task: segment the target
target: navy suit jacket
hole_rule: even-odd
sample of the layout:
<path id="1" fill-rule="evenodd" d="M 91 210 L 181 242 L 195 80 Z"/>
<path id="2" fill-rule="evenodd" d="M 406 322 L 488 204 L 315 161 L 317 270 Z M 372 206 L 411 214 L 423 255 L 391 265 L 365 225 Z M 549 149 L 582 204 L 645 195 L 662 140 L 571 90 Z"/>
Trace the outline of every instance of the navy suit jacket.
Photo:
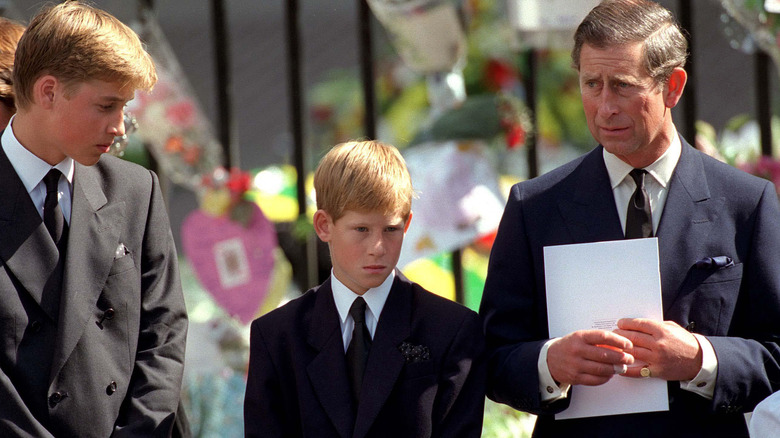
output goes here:
<path id="1" fill-rule="evenodd" d="M 250 360 L 244 410 L 246 437 L 343 437 L 480 437 L 483 416 L 485 371 L 483 356 L 484 346 L 478 314 L 464 307 L 430 293 L 397 272 L 391 291 L 379 318 L 364 377 L 359 408 L 356 413 L 351 399 L 341 329 L 329 279 L 297 299 L 255 320 L 251 325 Z M 429 348 L 430 359 L 418 361 L 401 353 L 399 346 L 404 342 Z"/>
<path id="2" fill-rule="evenodd" d="M 0 146 L 0 437 L 152 437 L 169 436 L 180 395 L 187 324 L 186 311 L 178 274 L 176 252 L 157 178 L 150 170 L 105 154 L 96 165 L 88 167 L 75 163 L 71 217 L 62 289 L 53 290 L 45 285 L 59 254 L 18 175 Z M 117 251 L 121 242 L 127 251 Z"/>
<path id="3" fill-rule="evenodd" d="M 513 186 L 492 251 L 480 313 L 483 317 L 489 358 L 488 397 L 539 416 L 534 436 L 630 436 L 634 437 L 683 436 L 729 437 L 747 436 L 743 415 L 780 386 L 780 350 L 777 343 L 780 336 L 780 207 L 774 185 L 713 159 L 689 146 L 684 140 L 682 153 L 669 185 L 668 195 L 657 232 L 659 248 L 664 317 L 708 338 L 714 348 L 719 365 L 713 401 L 680 389 L 679 382 L 669 382 L 671 411 L 667 412 L 555 421 L 551 415 L 568 407 L 569 398 L 552 404 L 541 404 L 537 362 L 542 345 L 548 340 L 543 254 L 544 246 L 624 239 L 600 145 L 589 153 L 549 173 Z M 718 269 L 696 267 L 695 261 L 712 256 L 729 256 L 735 265 Z M 569 397 L 577 397 L 577 387 L 573 387 Z"/>

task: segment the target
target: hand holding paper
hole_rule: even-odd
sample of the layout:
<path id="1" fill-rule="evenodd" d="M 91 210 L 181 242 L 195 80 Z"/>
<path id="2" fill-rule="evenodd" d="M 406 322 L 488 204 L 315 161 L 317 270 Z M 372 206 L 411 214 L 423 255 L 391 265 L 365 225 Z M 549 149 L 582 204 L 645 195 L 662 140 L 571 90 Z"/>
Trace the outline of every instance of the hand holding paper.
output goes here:
<path id="1" fill-rule="evenodd" d="M 663 317 L 657 238 L 649 238 L 544 247 L 545 274 L 549 336 L 562 338 L 548 347 L 548 366 L 554 379 L 564 373 L 559 367 L 574 366 L 577 372 L 589 367 L 591 375 L 579 377 L 592 383 L 580 382 L 580 386 L 574 390 L 569 408 L 557 415 L 556 419 L 585 417 L 668 410 L 668 396 L 666 382 L 660 379 L 611 379 L 615 370 L 609 361 L 621 356 L 625 361 L 631 356 L 635 364 L 641 360 L 633 352 L 638 348 L 633 340 L 614 331 L 620 318 L 639 317 L 660 321 Z M 561 346 L 574 353 L 574 358 L 589 358 L 591 363 L 578 362 L 557 353 L 555 343 L 565 341 Z M 629 351 L 616 352 L 610 349 L 622 345 Z M 572 378 L 573 374 L 563 374 L 563 378 Z M 632 334 L 645 334 L 633 329 Z M 609 347 L 596 347 L 597 343 Z M 586 332 L 588 339 L 582 339 Z M 594 340 L 591 336 L 602 337 Z"/>
<path id="2" fill-rule="evenodd" d="M 580 330 L 571 333 L 553 342 L 548 349 L 547 356 L 548 367 L 552 376 L 557 382 L 575 385 L 582 385 L 595 386 L 604 384 L 615 375 L 616 366 L 622 369 L 622 365 L 630 365 L 634 363 L 634 357 L 623 350 L 631 350 L 633 346 L 630 340 L 618 334 L 604 330 Z"/>
<path id="3" fill-rule="evenodd" d="M 696 376 L 701 368 L 702 360 L 702 352 L 698 342 L 692 334 L 674 322 L 670 321 L 659 321 L 641 318 L 634 319 L 622 319 L 618 321 L 618 329 L 615 333 L 633 341 L 633 348 L 628 349 L 638 362 L 647 364 L 653 376 L 664 380 L 677 381 L 691 380 Z M 625 375 L 629 377 L 640 377 L 640 366 L 630 367 Z"/>

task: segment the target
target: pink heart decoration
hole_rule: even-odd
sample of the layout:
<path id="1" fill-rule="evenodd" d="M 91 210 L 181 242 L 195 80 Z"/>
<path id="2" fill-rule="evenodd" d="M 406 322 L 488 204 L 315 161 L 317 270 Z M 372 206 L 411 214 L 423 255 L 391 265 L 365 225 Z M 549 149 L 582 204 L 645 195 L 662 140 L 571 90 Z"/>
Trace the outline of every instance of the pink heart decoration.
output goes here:
<path id="1" fill-rule="evenodd" d="M 227 216 L 215 217 L 207 214 L 201 210 L 196 210 L 188 216 L 182 226 L 182 242 L 184 253 L 191 264 L 198 280 L 224 310 L 245 324 L 250 323 L 257 315 L 265 300 L 269 299 L 269 284 L 274 265 L 274 250 L 278 244 L 275 230 L 272 224 L 257 206 L 253 204 L 253 213 L 247 227 L 231 220 Z"/>

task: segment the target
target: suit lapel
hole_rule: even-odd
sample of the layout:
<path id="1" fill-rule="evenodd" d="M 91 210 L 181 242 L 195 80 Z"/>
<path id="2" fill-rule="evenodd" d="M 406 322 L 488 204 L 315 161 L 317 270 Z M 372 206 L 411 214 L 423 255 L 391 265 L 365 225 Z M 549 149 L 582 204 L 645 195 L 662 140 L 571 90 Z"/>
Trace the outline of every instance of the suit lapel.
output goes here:
<path id="1" fill-rule="evenodd" d="M 581 243 L 624 239 L 624 235 L 616 209 L 613 192 L 602 154 L 602 147 L 599 146 L 585 156 L 582 162 L 572 174 L 570 179 L 567 183 L 570 189 L 558 201 L 559 209 L 573 240 L 571 243 Z"/>
<path id="2" fill-rule="evenodd" d="M 52 376 L 57 374 L 83 333 L 89 318 L 94 315 L 95 305 L 108 275 L 120 237 L 120 231 L 117 225 L 124 221 L 125 202 L 107 203 L 98 172 L 94 167 L 88 167 L 76 164 L 72 202 L 71 223 L 69 234 L 63 288 L 60 306 L 59 335 L 52 368 Z"/>
<path id="3" fill-rule="evenodd" d="M 316 357 L 307 365 L 307 370 L 313 389 L 323 408 L 340 435 L 345 438 L 352 436 L 354 421 L 353 407 L 346 370 L 346 363 L 342 336 L 336 307 L 333 298 L 329 279 L 317 290 L 314 307 L 308 329 L 308 342 L 317 352 Z"/>
<path id="4" fill-rule="evenodd" d="M 0 258 L 12 274 L 52 320 L 56 320 L 58 312 L 57 300 L 43 295 L 48 276 L 40 274 L 54 271 L 59 255 L 58 250 L 51 239 L 30 197 L 1 147 L 0 148 L 0 197 L 3 201 L 0 205 Z"/>
<path id="5" fill-rule="evenodd" d="M 703 168 L 702 157 L 683 139 L 681 156 L 670 181 L 668 194 L 658 229 L 660 264 L 661 263 L 663 300 L 665 313 L 672 307 L 682 284 L 697 255 L 692 253 L 700 245 L 685 242 L 705 242 L 708 235 L 715 231 L 712 228 L 723 205 L 724 200 L 711 198 L 706 175 Z"/>
<path id="6" fill-rule="evenodd" d="M 361 391 L 361 400 L 357 416 L 354 438 L 362 438 L 366 435 L 393 389 L 404 366 L 405 362 L 403 357 L 398 348 L 403 341 L 408 338 L 411 332 L 412 292 L 411 283 L 397 271 L 396 277 L 385 305 L 380 316 L 369 356 Z"/>

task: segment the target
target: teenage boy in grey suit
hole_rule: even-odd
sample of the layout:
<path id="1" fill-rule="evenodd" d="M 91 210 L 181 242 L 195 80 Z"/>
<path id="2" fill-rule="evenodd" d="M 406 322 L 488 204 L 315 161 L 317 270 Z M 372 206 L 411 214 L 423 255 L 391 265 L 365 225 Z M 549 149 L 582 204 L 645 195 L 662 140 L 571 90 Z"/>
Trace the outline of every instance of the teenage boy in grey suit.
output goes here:
<path id="1" fill-rule="evenodd" d="M 31 22 L 18 45 L 14 72 L 17 112 L 2 135 L 0 153 L 0 435 L 27 437 L 65 436 L 94 437 L 121 436 L 162 437 L 169 436 L 179 401 L 187 323 L 174 245 L 157 177 L 141 167 L 105 154 L 116 136 L 124 134 L 123 108 L 137 89 L 150 90 L 157 80 L 154 65 L 135 33 L 106 12 L 72 1 L 42 10 Z"/>

